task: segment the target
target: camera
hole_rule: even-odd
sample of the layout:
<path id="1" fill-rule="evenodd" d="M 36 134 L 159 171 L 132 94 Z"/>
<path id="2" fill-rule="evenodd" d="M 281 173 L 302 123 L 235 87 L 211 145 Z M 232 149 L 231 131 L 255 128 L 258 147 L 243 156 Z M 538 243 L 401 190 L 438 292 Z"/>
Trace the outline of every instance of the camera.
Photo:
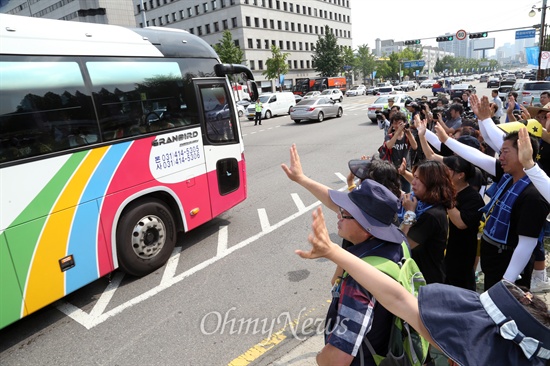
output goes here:
<path id="1" fill-rule="evenodd" d="M 521 117 L 521 110 L 513 110 L 513 115 L 516 117 Z"/>
<path id="2" fill-rule="evenodd" d="M 410 123 L 406 123 L 404 126 L 405 129 L 409 129 L 410 127 Z"/>

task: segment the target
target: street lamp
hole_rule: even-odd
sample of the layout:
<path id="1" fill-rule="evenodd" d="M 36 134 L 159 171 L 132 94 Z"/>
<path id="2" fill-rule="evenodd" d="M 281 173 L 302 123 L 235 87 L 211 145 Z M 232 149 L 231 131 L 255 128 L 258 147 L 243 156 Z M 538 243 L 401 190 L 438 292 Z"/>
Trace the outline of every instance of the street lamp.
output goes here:
<path id="1" fill-rule="evenodd" d="M 529 14 L 530 17 L 534 17 L 536 14 L 535 9 L 541 13 L 541 22 L 539 36 L 539 51 L 538 64 L 537 81 L 542 79 L 541 63 L 541 59 L 543 47 L 544 40 L 545 26 L 545 20 L 547 5 L 547 0 L 543 0 L 541 8 L 537 8 L 534 4 Z"/>

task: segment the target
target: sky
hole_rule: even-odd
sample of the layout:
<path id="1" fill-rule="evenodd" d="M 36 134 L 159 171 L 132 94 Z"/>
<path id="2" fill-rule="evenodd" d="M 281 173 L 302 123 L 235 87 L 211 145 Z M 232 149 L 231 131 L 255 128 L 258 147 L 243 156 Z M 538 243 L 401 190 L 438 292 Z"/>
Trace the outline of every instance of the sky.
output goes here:
<path id="1" fill-rule="evenodd" d="M 501 47 L 506 43 L 514 43 L 516 30 L 495 32 L 499 30 L 520 27 L 524 29 L 532 29 L 533 24 L 541 24 L 541 12 L 537 11 L 535 16 L 531 18 L 528 14 L 534 5 L 539 9 L 542 5 L 542 0 L 459 0 L 453 1 L 439 0 L 350 0 L 352 28 L 352 44 L 354 49 L 361 45 L 367 44 L 371 50 L 375 48 L 375 39 L 380 38 L 381 40 L 392 39 L 399 41 L 427 38 L 434 38 L 430 40 L 422 40 L 423 45 L 437 46 L 436 37 L 450 33 L 454 35 L 460 30 L 472 33 L 488 31 L 488 38 L 495 38 L 495 48 Z M 545 23 L 550 24 L 550 9 L 547 10 Z M 494 50 L 490 50 L 487 55 L 494 54 Z M 538 43 L 538 32 L 536 38 Z"/>

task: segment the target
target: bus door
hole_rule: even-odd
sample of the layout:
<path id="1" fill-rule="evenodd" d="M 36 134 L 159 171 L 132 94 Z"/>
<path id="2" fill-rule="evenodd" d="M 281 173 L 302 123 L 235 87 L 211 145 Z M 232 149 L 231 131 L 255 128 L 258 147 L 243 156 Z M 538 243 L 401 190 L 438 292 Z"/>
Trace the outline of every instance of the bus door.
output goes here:
<path id="1" fill-rule="evenodd" d="M 195 80 L 196 90 L 199 99 L 203 136 L 204 151 L 206 162 L 206 168 L 211 200 L 212 216 L 214 217 L 229 209 L 246 198 L 246 182 L 244 152 L 240 131 L 240 127 L 234 100 L 225 78 Z"/>

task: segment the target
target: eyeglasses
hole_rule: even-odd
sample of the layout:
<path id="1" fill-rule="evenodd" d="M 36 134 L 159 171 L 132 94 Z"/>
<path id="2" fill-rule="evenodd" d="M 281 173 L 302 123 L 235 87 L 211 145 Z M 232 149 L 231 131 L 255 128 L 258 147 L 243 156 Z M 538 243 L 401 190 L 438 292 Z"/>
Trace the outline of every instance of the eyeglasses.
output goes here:
<path id="1" fill-rule="evenodd" d="M 354 217 L 353 216 L 344 214 L 344 209 L 340 207 L 339 209 L 341 218 L 344 219 L 349 219 L 354 220 Z"/>

